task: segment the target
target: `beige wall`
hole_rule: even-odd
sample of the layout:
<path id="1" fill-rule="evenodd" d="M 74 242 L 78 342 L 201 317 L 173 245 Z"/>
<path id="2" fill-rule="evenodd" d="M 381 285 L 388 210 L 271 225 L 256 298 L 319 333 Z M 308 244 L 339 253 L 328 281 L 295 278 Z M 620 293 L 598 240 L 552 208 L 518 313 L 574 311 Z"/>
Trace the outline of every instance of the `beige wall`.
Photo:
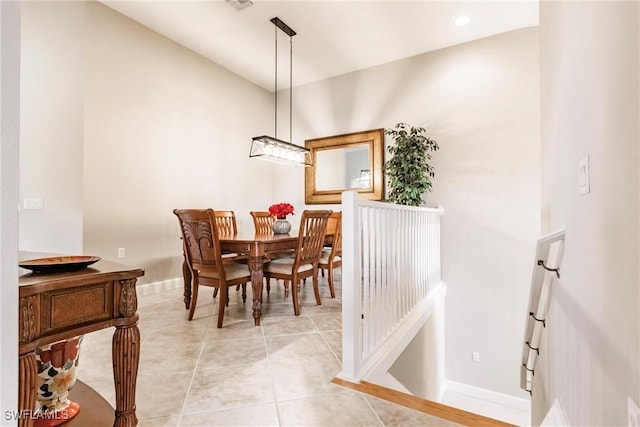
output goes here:
<path id="1" fill-rule="evenodd" d="M 22 2 L 21 92 L 20 195 L 21 202 L 26 198 L 41 198 L 44 202 L 44 210 L 24 210 L 21 205 L 19 241 L 21 250 L 77 254 L 83 251 L 83 115 L 84 47 L 83 26 L 84 2 Z"/>
<path id="2" fill-rule="evenodd" d="M 21 228 L 21 242 L 29 242 L 28 249 L 58 252 L 81 251 L 69 235 L 81 233 L 84 253 L 117 260 L 117 248 L 126 248 L 125 264 L 144 266 L 146 273 L 141 283 L 180 277 L 181 249 L 176 219 L 172 213 L 173 208 L 206 207 L 236 210 L 239 228 L 252 228 L 249 210 L 265 210 L 272 202 L 272 170 L 279 166 L 248 158 L 251 137 L 272 130 L 273 107 L 271 94 L 169 40 L 98 3 L 33 2 L 24 6 L 24 39 L 35 40 L 23 49 L 23 57 L 40 58 L 55 46 L 66 44 L 72 31 L 78 40 L 65 46 L 66 55 L 44 65 L 27 62 L 22 72 L 28 76 L 47 69 L 48 83 L 24 94 L 26 114 L 40 118 L 40 103 L 47 102 L 47 123 L 69 118 L 63 127 L 74 131 L 73 147 L 66 137 L 51 134 L 23 140 L 24 149 L 35 154 L 45 147 L 60 145 L 66 150 L 47 150 L 35 169 L 27 162 L 21 182 L 29 183 L 39 177 L 34 193 L 54 186 L 58 191 L 45 196 L 45 211 L 29 211 L 53 217 L 37 223 L 47 231 L 35 233 L 35 228 Z M 55 79 L 68 72 L 73 74 L 59 84 L 67 84 L 75 106 L 83 107 L 68 116 L 64 107 L 73 102 L 60 95 Z M 72 231 L 59 236 L 68 216 L 78 219 Z M 70 211 L 51 212 L 53 205 L 64 202 Z M 23 128 L 30 132 L 38 121 L 25 121 Z M 74 178 L 59 182 L 61 174 L 67 174 L 74 170 Z M 54 22 L 40 26 L 45 17 Z"/>
<path id="3" fill-rule="evenodd" d="M 529 396 L 519 389 L 520 355 L 530 279 L 536 240 L 540 233 L 539 57 L 537 28 L 530 28 L 488 38 L 295 88 L 294 133 L 304 139 L 384 127 L 389 128 L 399 121 L 425 127 L 429 136 L 436 140 L 442 149 L 434 154 L 434 192 L 425 197 L 428 206 L 444 205 L 445 211 L 442 221 L 442 251 L 443 279 L 448 287 L 446 311 L 446 375 L 448 379 L 524 398 Z M 299 197 L 291 202 L 303 203 L 303 170 L 277 170 L 282 187 L 274 189 L 278 198 Z M 481 363 L 471 362 L 474 350 L 480 353 Z M 333 209 L 340 209 L 340 205 L 328 205 Z"/>
<path id="4" fill-rule="evenodd" d="M 412 394 L 435 402 L 442 398 L 442 394 L 446 387 L 445 380 L 445 347 L 438 344 L 445 343 L 445 305 L 446 291 L 442 291 L 437 300 L 432 303 L 432 311 L 425 323 L 403 352 L 389 369 L 389 373 L 396 379 Z"/>
<path id="5" fill-rule="evenodd" d="M 128 262 L 145 265 L 145 283 L 179 276 L 181 248 L 174 208 L 211 207 L 236 211 L 240 228 L 253 228 L 248 211 L 267 209 L 271 201 L 271 170 L 278 166 L 248 158 L 251 137 L 271 129 L 272 106 L 270 94 L 205 59 L 99 4 L 89 3 L 86 16 L 87 62 L 85 93 L 85 120 L 84 229 L 85 251 L 115 258 L 119 246 L 126 249 Z"/>
<path id="6" fill-rule="evenodd" d="M 533 423 L 538 424 L 556 398 L 565 410 L 570 425 L 627 425 L 627 396 L 638 402 L 640 353 L 639 282 L 639 157 L 639 21 L 638 2 L 542 2 L 540 20 L 541 44 L 541 98 L 543 169 L 542 199 L 545 231 L 566 227 L 566 241 L 560 279 L 553 288 L 545 338 L 541 345 L 541 353 L 533 384 Z M 590 156 L 591 194 L 579 195 L 577 187 L 578 160 L 586 155 Z"/>

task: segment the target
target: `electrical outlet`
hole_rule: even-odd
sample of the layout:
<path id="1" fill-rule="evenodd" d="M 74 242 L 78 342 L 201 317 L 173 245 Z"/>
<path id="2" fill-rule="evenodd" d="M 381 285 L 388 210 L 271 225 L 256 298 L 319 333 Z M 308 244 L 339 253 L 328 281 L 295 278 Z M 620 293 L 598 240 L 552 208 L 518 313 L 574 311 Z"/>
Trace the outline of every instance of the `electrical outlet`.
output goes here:
<path id="1" fill-rule="evenodd" d="M 472 352 L 472 361 L 475 362 L 479 362 L 480 360 L 480 356 L 479 352 Z"/>
<path id="2" fill-rule="evenodd" d="M 125 248 L 118 248 L 118 258 L 125 258 Z"/>
<path id="3" fill-rule="evenodd" d="M 630 397 L 628 397 L 628 427 L 640 427 L 640 409 L 634 400 Z"/>

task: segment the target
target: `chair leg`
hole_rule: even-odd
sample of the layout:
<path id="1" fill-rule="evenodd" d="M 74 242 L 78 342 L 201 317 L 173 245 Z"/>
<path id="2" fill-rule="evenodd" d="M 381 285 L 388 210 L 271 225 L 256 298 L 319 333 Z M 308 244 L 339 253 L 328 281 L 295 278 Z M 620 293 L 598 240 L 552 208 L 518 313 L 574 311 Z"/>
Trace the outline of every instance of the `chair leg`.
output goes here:
<path id="1" fill-rule="evenodd" d="M 315 297 L 317 305 L 321 305 L 321 302 L 319 290 L 319 281 L 317 273 L 313 275 L 313 285 Z"/>
<path id="2" fill-rule="evenodd" d="M 247 287 L 247 283 L 243 283 L 242 286 L 242 297 L 243 303 L 246 303 L 247 293 L 246 291 Z"/>
<path id="3" fill-rule="evenodd" d="M 284 293 L 285 299 L 287 299 L 289 295 L 289 281 L 285 280 L 283 280 L 284 286 Z"/>
<path id="4" fill-rule="evenodd" d="M 218 290 L 218 288 L 214 288 L 213 294 L 213 298 L 215 299 L 218 293 L 219 288 Z"/>
<path id="5" fill-rule="evenodd" d="M 295 316 L 299 316 L 300 314 L 299 297 L 298 299 L 300 288 L 300 280 L 296 280 L 291 283 L 292 292 L 292 296 L 294 311 Z"/>
<path id="6" fill-rule="evenodd" d="M 325 269 L 321 268 L 320 267 L 321 275 L 323 278 L 325 277 L 324 270 Z"/>
<path id="7" fill-rule="evenodd" d="M 331 298 L 335 298 L 335 292 L 333 280 L 334 275 L 333 274 L 333 268 L 329 268 L 328 271 L 328 281 Z"/>
<path id="8" fill-rule="evenodd" d="M 192 282 L 192 291 L 190 307 L 188 318 L 190 322 L 193 318 L 195 309 L 198 295 L 198 290 L 199 286 L 197 282 Z"/>
<path id="9" fill-rule="evenodd" d="M 225 287 L 220 293 L 220 298 L 218 310 L 218 313 L 217 328 L 221 328 L 223 323 L 224 313 L 225 308 L 228 302 L 228 288 Z"/>
<path id="10" fill-rule="evenodd" d="M 270 280 L 272 279 L 268 278 L 266 280 L 266 287 L 267 295 L 271 294 L 270 293 L 271 286 L 270 284 Z"/>
<path id="11" fill-rule="evenodd" d="M 190 309 L 191 301 L 191 297 L 192 275 L 190 270 L 185 260 L 182 267 L 184 286 L 184 291 L 183 295 L 184 299 L 183 300 L 185 305 L 185 309 Z"/>

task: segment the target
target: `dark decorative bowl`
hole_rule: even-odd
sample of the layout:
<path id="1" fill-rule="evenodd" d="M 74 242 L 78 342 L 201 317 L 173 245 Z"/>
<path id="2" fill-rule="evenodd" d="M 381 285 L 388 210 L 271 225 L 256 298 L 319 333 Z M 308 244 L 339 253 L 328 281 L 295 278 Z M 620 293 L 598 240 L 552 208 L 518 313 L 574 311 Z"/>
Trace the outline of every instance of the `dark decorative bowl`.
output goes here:
<path id="1" fill-rule="evenodd" d="M 22 268 L 30 270 L 35 273 L 49 273 L 75 271 L 83 269 L 102 259 L 96 256 L 59 256 L 57 257 L 51 257 L 20 261 L 18 265 Z"/>

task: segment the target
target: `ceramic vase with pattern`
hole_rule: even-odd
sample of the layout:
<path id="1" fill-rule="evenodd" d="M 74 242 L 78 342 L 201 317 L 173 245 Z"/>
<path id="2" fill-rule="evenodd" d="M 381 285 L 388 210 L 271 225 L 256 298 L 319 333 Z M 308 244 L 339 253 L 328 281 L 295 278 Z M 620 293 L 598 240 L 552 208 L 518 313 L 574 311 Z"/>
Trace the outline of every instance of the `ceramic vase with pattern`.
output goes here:
<path id="1" fill-rule="evenodd" d="M 274 234 L 287 234 L 289 233 L 291 229 L 291 224 L 285 219 L 287 218 L 277 218 L 272 227 L 273 229 Z"/>
<path id="2" fill-rule="evenodd" d="M 34 427 L 49 427 L 59 425 L 73 418 L 79 411 L 79 405 L 68 399 L 69 392 L 76 382 L 76 371 L 79 359 L 80 347 L 83 336 L 77 336 L 72 338 L 43 346 L 36 349 L 36 358 L 38 366 L 36 402 L 37 406 L 34 418 Z"/>

